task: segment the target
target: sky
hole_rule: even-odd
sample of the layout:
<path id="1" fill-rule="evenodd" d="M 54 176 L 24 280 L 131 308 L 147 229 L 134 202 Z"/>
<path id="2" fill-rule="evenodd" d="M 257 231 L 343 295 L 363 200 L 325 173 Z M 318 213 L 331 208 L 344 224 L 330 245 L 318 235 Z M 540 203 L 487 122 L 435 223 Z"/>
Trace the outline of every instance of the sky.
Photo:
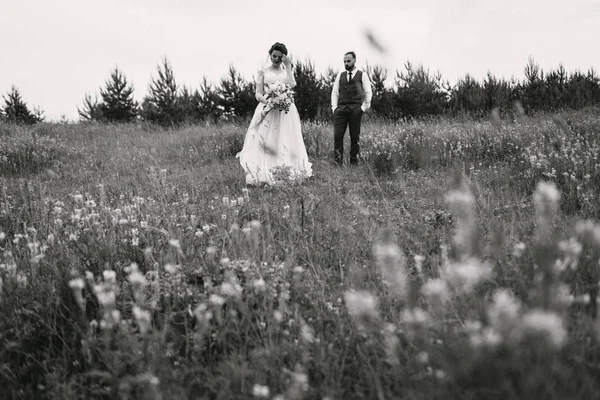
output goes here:
<path id="1" fill-rule="evenodd" d="M 344 52 L 351 50 L 357 52 L 357 65 L 362 69 L 367 64 L 382 64 L 388 69 L 390 85 L 397 70 L 402 70 L 406 61 L 423 65 L 452 83 L 467 73 L 482 80 L 488 71 L 499 77 L 523 79 L 523 70 L 530 56 L 545 70 L 555 69 L 561 62 L 568 71 L 595 69 L 600 71 L 600 54 L 597 41 L 600 36 L 600 0 L 557 1 L 553 0 L 322 0 L 268 0 L 101 0 L 1 0 L 0 9 L 0 35 L 3 39 L 0 54 L 0 93 L 5 94 L 15 85 L 30 107 L 39 106 L 50 121 L 64 116 L 74 120 L 86 94 L 97 95 L 114 67 L 118 67 L 134 86 L 136 100 L 142 99 L 162 57 L 167 57 L 173 68 L 177 83 L 197 89 L 204 75 L 215 84 L 227 73 L 230 64 L 234 65 L 246 79 L 251 80 L 266 61 L 268 50 L 275 41 L 285 43 L 293 59 L 304 61 L 310 57 L 319 74 L 329 67 L 342 70 Z M 385 49 L 383 53 L 370 45 L 364 32 L 371 32 Z"/>

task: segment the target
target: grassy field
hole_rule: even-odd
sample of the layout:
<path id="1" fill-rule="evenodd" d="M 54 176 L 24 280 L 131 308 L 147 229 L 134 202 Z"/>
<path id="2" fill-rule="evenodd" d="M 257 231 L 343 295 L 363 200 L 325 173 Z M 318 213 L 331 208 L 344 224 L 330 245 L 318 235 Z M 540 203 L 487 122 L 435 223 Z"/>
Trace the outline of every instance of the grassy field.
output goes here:
<path id="1" fill-rule="evenodd" d="M 587 399 L 600 398 L 600 332 L 596 317 L 600 253 L 599 196 L 600 192 L 600 110 L 592 109 L 506 121 L 495 117 L 483 122 L 438 120 L 396 125 L 366 120 L 362 136 L 363 164 L 338 168 L 331 163 L 333 132 L 329 124 L 305 123 L 302 128 L 315 176 L 299 185 L 286 182 L 267 188 L 245 187 L 243 173 L 235 157 L 243 142 L 245 125 L 193 126 L 169 131 L 149 126 L 39 125 L 29 128 L 0 125 L 0 385 L 4 398 L 103 399 Z"/>

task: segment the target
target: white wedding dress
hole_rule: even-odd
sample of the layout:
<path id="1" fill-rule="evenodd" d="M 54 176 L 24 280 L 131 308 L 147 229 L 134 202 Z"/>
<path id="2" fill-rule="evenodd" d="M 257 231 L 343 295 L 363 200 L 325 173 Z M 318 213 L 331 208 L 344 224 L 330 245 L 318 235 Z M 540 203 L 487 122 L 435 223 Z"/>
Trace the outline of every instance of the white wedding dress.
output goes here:
<path id="1" fill-rule="evenodd" d="M 262 122 L 258 123 L 261 119 L 261 114 L 264 104 L 259 103 L 254 113 L 245 137 L 243 148 L 236 156 L 246 174 L 246 184 L 253 185 L 263 183 L 272 184 L 276 183 L 272 173 L 274 167 L 290 167 L 292 179 L 305 178 L 312 176 L 312 165 L 308 160 L 307 152 L 303 141 L 300 118 L 297 109 L 293 103 L 287 113 L 274 109 L 270 110 Z M 277 71 L 267 68 L 264 72 L 264 86 L 271 85 L 277 82 L 285 82 L 286 72 L 283 68 Z"/>

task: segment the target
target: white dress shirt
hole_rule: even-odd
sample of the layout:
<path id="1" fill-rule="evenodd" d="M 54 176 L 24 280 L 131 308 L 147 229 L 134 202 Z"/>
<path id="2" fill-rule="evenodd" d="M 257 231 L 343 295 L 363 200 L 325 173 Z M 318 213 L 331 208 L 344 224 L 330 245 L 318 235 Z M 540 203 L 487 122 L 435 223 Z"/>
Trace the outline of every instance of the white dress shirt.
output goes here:
<path id="1" fill-rule="evenodd" d="M 361 108 L 363 112 L 370 108 L 372 96 L 372 92 L 371 83 L 368 74 L 364 71 L 362 71 L 362 80 L 363 88 L 365 95 Z M 331 102 L 332 110 L 334 112 L 338 105 L 339 91 L 339 81 L 341 76 L 343 72 L 351 72 L 354 77 L 359 70 L 356 66 L 352 71 L 343 71 L 338 74 L 335 80 L 331 95 Z"/>

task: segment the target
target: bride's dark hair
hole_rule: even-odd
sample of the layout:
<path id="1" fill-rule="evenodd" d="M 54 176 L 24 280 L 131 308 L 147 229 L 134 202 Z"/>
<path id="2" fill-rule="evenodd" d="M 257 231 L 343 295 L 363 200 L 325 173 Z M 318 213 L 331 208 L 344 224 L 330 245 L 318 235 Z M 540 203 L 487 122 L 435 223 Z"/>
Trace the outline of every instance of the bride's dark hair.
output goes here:
<path id="1" fill-rule="evenodd" d="M 286 46 L 282 43 L 278 42 L 274 43 L 269 50 L 269 55 L 273 53 L 275 51 L 279 51 L 285 55 L 287 56 L 288 55 L 288 51 Z"/>

